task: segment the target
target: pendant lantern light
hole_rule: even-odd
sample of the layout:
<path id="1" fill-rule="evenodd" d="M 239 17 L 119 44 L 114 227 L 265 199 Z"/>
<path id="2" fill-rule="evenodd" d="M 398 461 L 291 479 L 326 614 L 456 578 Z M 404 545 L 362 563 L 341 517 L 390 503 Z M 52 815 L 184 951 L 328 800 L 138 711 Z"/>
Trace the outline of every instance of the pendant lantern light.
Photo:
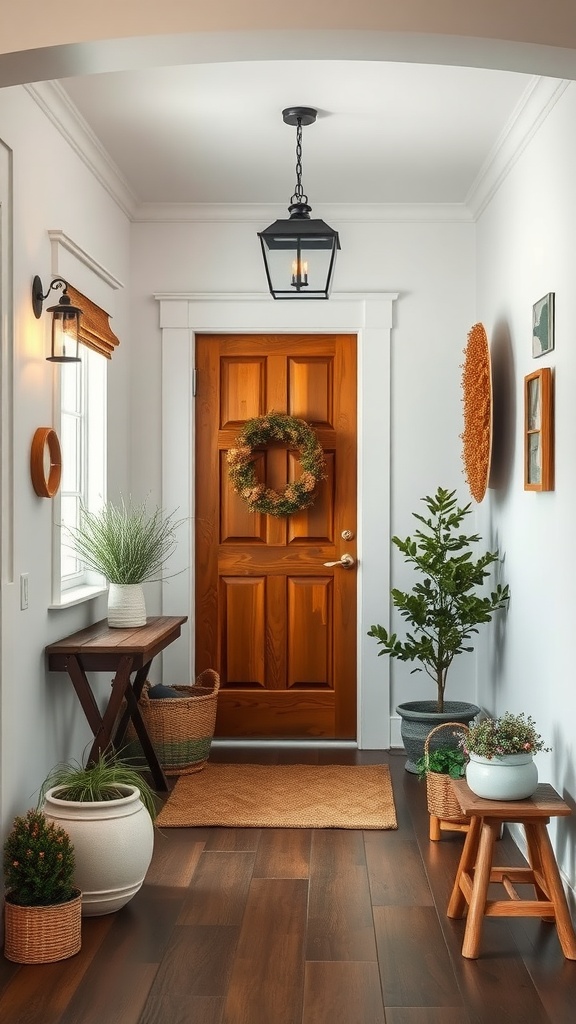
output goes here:
<path id="1" fill-rule="evenodd" d="M 296 187 L 290 201 L 289 218 L 278 220 L 259 233 L 267 280 L 271 295 L 276 299 L 328 299 L 334 268 L 336 252 L 340 247 L 338 232 L 327 225 L 323 220 L 310 218 L 311 209 L 302 185 L 302 127 L 316 122 L 317 111 L 309 107 L 289 107 L 281 112 L 285 123 L 296 127 Z"/>

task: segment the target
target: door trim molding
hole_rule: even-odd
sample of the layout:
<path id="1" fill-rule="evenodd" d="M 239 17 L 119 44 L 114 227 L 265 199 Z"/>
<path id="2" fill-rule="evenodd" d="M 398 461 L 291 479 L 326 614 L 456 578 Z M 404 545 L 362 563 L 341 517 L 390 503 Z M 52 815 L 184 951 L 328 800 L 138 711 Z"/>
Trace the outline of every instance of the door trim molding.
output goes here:
<path id="1" fill-rule="evenodd" d="M 358 747 L 368 749 L 387 749 L 390 745 L 390 700 L 389 659 L 377 658 L 374 643 L 365 634 L 372 623 L 386 621 L 389 614 L 390 570 L 390 372 L 394 303 L 399 293 L 334 293 L 328 302 L 273 302 L 267 293 L 246 295 L 159 293 L 162 364 L 162 504 L 168 511 L 178 507 L 178 517 L 188 518 L 189 529 L 181 528 L 178 544 L 167 571 L 178 574 L 162 583 L 162 614 L 190 614 L 179 641 L 163 654 L 163 682 L 182 683 L 193 679 L 194 575 L 191 569 L 194 556 L 194 450 L 193 379 L 196 333 L 337 333 L 358 335 L 358 654 Z"/>

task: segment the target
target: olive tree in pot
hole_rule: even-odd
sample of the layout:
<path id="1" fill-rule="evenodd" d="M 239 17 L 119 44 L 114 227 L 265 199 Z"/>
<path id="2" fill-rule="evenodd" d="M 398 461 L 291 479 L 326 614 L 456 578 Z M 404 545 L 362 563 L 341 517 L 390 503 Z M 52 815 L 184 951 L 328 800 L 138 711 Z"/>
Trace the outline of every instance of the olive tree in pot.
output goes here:
<path id="1" fill-rule="evenodd" d="M 422 755 L 425 739 L 431 729 L 443 721 L 470 722 L 480 710 L 476 705 L 466 702 L 445 701 L 447 673 L 456 655 L 473 650 L 471 640 L 481 624 L 490 622 L 494 613 L 508 604 L 509 587 L 498 583 L 491 593 L 482 593 L 490 567 L 500 559 L 499 551 L 488 551 L 475 557 L 477 544 L 482 540 L 479 535 L 462 533 L 462 524 L 471 511 L 471 505 L 459 506 L 455 493 L 439 487 L 434 495 L 422 498 L 428 514 L 412 513 L 421 525 L 412 536 L 404 539 L 395 536 L 391 539 L 406 560 L 422 576 L 410 592 L 391 589 L 392 602 L 408 625 L 404 640 L 377 623 L 368 632 L 382 647 L 378 655 L 386 654 L 401 661 L 417 663 L 412 672 L 425 671 L 435 683 L 436 700 L 405 702 L 396 709 L 401 718 L 402 737 L 408 756 L 406 770 L 417 773 L 416 763 Z"/>

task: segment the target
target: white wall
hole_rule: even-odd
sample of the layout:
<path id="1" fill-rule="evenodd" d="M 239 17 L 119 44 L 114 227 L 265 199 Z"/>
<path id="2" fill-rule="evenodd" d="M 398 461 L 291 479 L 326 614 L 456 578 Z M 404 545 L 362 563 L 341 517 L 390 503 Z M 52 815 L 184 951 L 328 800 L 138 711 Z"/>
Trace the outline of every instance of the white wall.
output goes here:
<path id="1" fill-rule="evenodd" d="M 533 715 L 545 739 L 554 747 L 551 753 L 537 756 L 541 781 L 549 781 L 576 809 L 574 649 L 573 645 L 576 604 L 576 534 L 573 523 L 576 500 L 576 408 L 574 387 L 576 382 L 576 252 L 573 233 L 576 222 L 576 140 L 573 129 L 576 118 L 576 84 L 571 84 L 523 153 L 478 223 L 478 310 L 491 342 L 495 390 L 503 407 L 495 433 L 497 489 L 490 490 L 482 511 L 486 527 L 505 553 L 504 573 L 511 586 L 511 600 L 498 664 L 485 661 L 481 675 L 483 702 L 491 712 L 524 711 Z M 523 488 L 523 377 L 544 365 L 553 368 L 555 383 L 556 485 L 551 493 L 526 492 Z M 556 296 L 556 350 L 534 360 L 531 353 L 531 305 L 551 290 Z M 574 887 L 576 876 L 576 819 L 558 824 L 556 845 L 562 868 Z"/>
<path id="2" fill-rule="evenodd" d="M 126 218 L 52 125 L 23 87 L 0 91 L 0 138 L 13 152 L 13 199 L 14 409 L 13 440 L 4 436 L 3 458 L 14 457 L 14 509 L 3 507 L 3 529 L 7 529 L 12 514 L 14 535 L 13 551 L 14 575 L 10 577 L 8 558 L 2 572 L 2 665 L 0 771 L 0 831 L 3 835 L 15 814 L 36 803 L 38 788 L 54 762 L 69 756 L 80 758 L 91 734 L 67 676 L 45 672 L 44 645 L 106 614 L 102 599 L 64 611 L 47 611 L 51 600 L 51 555 L 52 501 L 35 496 L 29 474 L 30 443 L 36 427 L 53 425 L 53 380 L 59 370 L 45 360 L 49 338 L 48 316 L 35 320 L 30 302 L 32 277 L 39 273 L 46 291 L 51 279 L 51 249 L 48 230 L 60 229 L 121 281 L 128 282 L 129 226 Z M 114 328 L 123 341 L 109 369 L 110 489 L 128 486 L 129 369 L 129 318 L 126 292 L 115 292 Z M 29 609 L 20 611 L 19 573 L 29 573 Z M 109 686 L 109 679 L 98 677 L 99 693 L 104 694 Z"/>

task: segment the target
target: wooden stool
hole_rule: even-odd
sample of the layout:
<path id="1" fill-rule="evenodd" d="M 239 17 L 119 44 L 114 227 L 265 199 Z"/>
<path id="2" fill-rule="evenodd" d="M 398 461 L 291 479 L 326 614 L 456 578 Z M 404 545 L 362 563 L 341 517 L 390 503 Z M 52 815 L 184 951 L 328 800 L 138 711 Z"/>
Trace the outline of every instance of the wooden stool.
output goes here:
<path id="1" fill-rule="evenodd" d="M 552 816 L 570 816 L 571 808 L 549 784 L 539 784 L 532 798 L 515 801 L 484 800 L 472 793 L 465 781 L 459 780 L 452 783 L 463 813 L 471 819 L 446 915 L 451 918 L 463 918 L 467 904 L 468 912 L 462 951 L 464 957 L 474 959 L 479 956 L 483 916 L 540 917 L 555 924 L 563 953 L 567 959 L 576 960 L 576 938 L 558 868 L 546 826 Z M 529 867 L 493 866 L 494 843 L 504 822 L 520 823 L 525 829 Z M 501 900 L 488 900 L 489 882 L 498 882 L 503 886 L 509 898 Z M 535 898 L 530 900 L 521 899 L 513 883 L 534 885 Z"/>
<path id="2" fill-rule="evenodd" d="M 441 831 L 462 832 L 469 832 L 469 823 L 468 819 L 464 817 L 456 818 L 443 818 L 431 813 L 429 825 L 429 840 L 438 842 L 441 838 Z"/>

